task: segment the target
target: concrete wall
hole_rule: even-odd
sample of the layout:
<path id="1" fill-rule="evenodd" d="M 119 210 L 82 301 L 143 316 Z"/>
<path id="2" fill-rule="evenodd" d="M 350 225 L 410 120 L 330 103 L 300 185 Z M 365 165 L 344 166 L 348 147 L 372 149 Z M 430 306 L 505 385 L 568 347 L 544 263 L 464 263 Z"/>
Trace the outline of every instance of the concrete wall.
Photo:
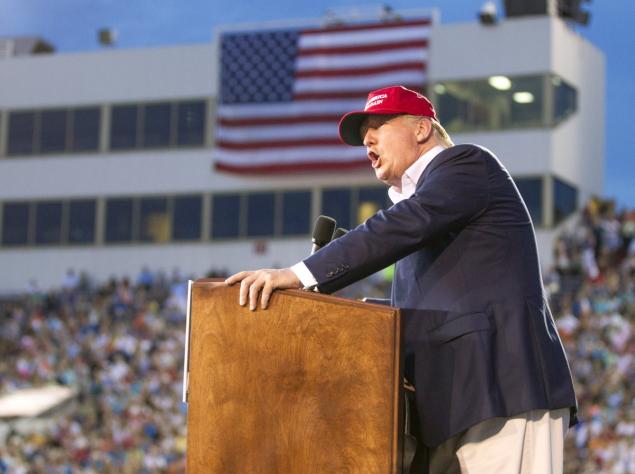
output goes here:
<path id="1" fill-rule="evenodd" d="M 578 185 L 583 195 L 594 194 L 601 195 L 603 191 L 605 126 L 605 62 L 603 53 L 560 21 L 552 20 L 551 70 L 569 82 L 575 85 L 578 91 L 578 108 L 575 114 L 555 129 L 551 139 L 551 169 L 558 175 Z"/>
<path id="2" fill-rule="evenodd" d="M 256 251 L 256 240 L 216 243 L 175 244 L 163 245 L 134 245 L 99 247 L 91 246 L 79 248 L 32 248 L 16 251 L 0 249 L 0 294 L 27 290 L 30 281 L 35 281 L 40 288 L 59 288 L 68 268 L 72 268 L 79 272 L 84 271 L 98 281 L 104 281 L 113 276 L 128 276 L 134 279 L 145 264 L 152 271 L 162 271 L 169 273 L 178 268 L 186 276 L 202 277 L 212 269 L 226 269 L 233 273 L 248 268 L 270 268 L 274 266 L 290 266 L 308 255 L 311 245 L 310 238 L 295 239 L 264 240 L 264 251 L 260 252 Z"/>
<path id="3" fill-rule="evenodd" d="M 123 50 L 112 50 L 89 53 L 58 54 L 16 57 L 0 60 L 0 108 L 17 108 L 67 106 L 86 104 L 133 101 L 138 102 L 171 98 L 181 98 L 211 96 L 216 91 L 215 50 L 211 44 Z"/>

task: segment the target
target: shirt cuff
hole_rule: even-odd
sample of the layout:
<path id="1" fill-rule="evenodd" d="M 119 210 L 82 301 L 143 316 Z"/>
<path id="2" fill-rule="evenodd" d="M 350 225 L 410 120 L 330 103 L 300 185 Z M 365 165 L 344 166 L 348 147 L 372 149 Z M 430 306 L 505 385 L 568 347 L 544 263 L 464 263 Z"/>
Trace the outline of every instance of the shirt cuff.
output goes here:
<path id="1" fill-rule="evenodd" d="M 304 263 L 305 262 L 299 262 L 290 268 L 302 283 L 306 289 L 310 289 L 317 286 L 317 281 L 313 275 Z"/>

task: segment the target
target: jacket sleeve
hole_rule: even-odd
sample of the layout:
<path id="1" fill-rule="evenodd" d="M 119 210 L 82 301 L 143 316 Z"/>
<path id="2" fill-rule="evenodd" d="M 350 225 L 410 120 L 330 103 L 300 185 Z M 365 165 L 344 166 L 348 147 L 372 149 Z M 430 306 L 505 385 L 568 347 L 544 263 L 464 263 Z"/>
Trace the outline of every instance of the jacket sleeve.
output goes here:
<path id="1" fill-rule="evenodd" d="M 459 232 L 468 225 L 487 207 L 489 197 L 485 152 L 476 146 L 461 146 L 451 148 L 434 160 L 429 166 L 433 166 L 420 182 L 414 195 L 376 214 L 357 227 L 303 261 L 318 282 L 318 289 L 324 293 L 331 293 L 386 267 L 431 242 L 451 232 Z"/>

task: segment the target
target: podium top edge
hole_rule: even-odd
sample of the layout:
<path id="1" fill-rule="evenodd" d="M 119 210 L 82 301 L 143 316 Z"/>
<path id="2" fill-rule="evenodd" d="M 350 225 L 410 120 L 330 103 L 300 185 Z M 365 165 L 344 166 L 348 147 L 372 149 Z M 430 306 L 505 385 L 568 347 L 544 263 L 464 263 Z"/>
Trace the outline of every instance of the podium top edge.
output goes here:
<path id="1" fill-rule="evenodd" d="M 223 278 L 202 278 L 194 280 L 194 284 L 214 283 L 224 283 L 225 279 Z"/>
<path id="2" fill-rule="evenodd" d="M 380 309 L 390 313 L 397 311 L 399 311 L 399 308 L 375 303 L 364 302 L 356 300 L 310 291 L 298 289 L 287 289 L 283 290 L 276 290 L 277 293 L 313 300 L 323 300 L 324 298 L 328 298 L 334 302 L 347 304 L 356 307 L 373 307 L 374 311 Z M 194 281 L 193 286 L 200 287 L 200 286 L 223 287 L 227 287 L 224 282 L 224 278 L 202 278 Z M 233 286 L 238 289 L 238 284 Z"/>

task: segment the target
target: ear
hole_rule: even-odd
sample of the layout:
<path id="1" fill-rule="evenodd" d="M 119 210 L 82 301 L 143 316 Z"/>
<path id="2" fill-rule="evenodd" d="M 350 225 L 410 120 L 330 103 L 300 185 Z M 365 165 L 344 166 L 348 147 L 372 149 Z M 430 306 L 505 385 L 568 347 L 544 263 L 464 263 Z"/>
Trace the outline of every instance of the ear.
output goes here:
<path id="1" fill-rule="evenodd" d="M 417 143 L 424 143 L 431 137 L 433 130 L 431 121 L 424 118 L 421 118 L 417 123 L 416 135 Z"/>

